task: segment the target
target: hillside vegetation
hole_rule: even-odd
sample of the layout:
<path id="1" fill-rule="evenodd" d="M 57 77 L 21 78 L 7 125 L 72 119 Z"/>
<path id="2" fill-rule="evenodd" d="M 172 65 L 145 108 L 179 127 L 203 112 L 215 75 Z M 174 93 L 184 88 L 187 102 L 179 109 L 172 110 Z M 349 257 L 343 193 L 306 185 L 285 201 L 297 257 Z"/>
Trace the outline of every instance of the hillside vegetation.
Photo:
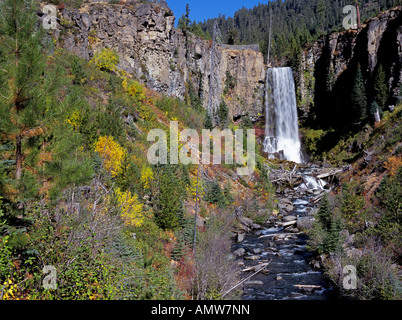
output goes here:
<path id="1" fill-rule="evenodd" d="M 149 165 L 147 153 L 151 143 L 146 140 L 150 129 L 161 129 L 168 133 L 170 121 L 178 121 L 180 129 L 193 128 L 200 131 L 204 126 L 205 113 L 189 96 L 185 101 L 161 95 L 144 87 L 134 78 L 116 67 L 120 57 L 110 49 L 102 49 L 88 62 L 60 49 L 55 40 L 40 29 L 35 30 L 37 16 L 29 10 L 30 1 L 8 0 L 1 4 L 0 44 L 0 204 L 0 298 L 5 299 L 220 299 L 236 296 L 236 290 L 227 296 L 223 296 L 237 281 L 237 268 L 234 261 L 226 258 L 230 252 L 235 206 L 244 206 L 246 215 L 259 222 L 269 217 L 273 195 L 261 157 L 253 176 L 242 178 L 236 174 L 237 165 L 206 166 Z M 195 209 L 198 170 L 199 174 L 196 255 L 193 254 Z M 44 266 L 52 266 L 57 274 L 57 289 L 51 279 Z M 232 130 L 249 124 L 230 125 Z"/>

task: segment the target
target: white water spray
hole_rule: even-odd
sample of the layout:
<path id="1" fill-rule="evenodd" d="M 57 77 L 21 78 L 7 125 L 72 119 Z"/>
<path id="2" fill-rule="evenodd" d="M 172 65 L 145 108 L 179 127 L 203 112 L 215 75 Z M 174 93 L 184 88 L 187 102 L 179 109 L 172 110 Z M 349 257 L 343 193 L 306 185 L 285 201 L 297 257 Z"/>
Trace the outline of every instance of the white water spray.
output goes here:
<path id="1" fill-rule="evenodd" d="M 264 145 L 264 149 L 272 159 L 275 153 L 279 154 L 282 152 L 285 159 L 298 163 L 302 163 L 301 150 L 301 145 L 299 137 L 299 131 L 296 99 L 295 86 L 291 68 L 287 67 L 283 68 L 272 68 L 268 69 L 267 74 L 265 96 L 266 118 L 266 129 Z"/>

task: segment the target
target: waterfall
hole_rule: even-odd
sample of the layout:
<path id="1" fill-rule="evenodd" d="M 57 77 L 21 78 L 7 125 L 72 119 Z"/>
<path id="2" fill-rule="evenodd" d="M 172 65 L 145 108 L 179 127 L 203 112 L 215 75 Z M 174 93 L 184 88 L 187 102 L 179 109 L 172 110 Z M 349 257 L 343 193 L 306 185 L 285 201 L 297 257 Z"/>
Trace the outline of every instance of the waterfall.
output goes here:
<path id="1" fill-rule="evenodd" d="M 268 69 L 267 74 L 265 96 L 266 118 L 266 129 L 264 145 L 264 149 L 272 159 L 275 154 L 279 154 L 283 153 L 283 157 L 288 160 L 298 163 L 302 163 L 301 152 L 301 145 L 299 137 L 299 131 L 296 99 L 295 86 L 291 68 L 288 67 L 284 68 L 272 68 Z"/>

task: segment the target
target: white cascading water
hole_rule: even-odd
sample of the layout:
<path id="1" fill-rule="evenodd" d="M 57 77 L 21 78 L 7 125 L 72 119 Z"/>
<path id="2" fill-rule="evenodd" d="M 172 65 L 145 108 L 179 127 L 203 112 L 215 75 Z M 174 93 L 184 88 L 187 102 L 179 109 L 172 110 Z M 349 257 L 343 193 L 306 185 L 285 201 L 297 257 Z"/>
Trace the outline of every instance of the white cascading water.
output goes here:
<path id="1" fill-rule="evenodd" d="M 303 176 L 303 180 L 304 182 L 299 186 L 303 189 L 318 190 L 323 190 L 326 184 L 328 183 L 323 180 L 311 176 L 305 175 Z"/>
<path id="2" fill-rule="evenodd" d="M 295 88 L 294 80 L 291 68 L 286 67 L 284 68 L 272 68 L 268 69 L 267 74 L 265 97 L 266 119 L 266 129 L 264 145 L 264 149 L 269 155 L 271 159 L 275 153 L 283 153 L 285 159 L 291 161 L 298 163 L 302 163 L 301 150 L 301 145 L 299 137 L 299 132 L 297 108 Z"/>

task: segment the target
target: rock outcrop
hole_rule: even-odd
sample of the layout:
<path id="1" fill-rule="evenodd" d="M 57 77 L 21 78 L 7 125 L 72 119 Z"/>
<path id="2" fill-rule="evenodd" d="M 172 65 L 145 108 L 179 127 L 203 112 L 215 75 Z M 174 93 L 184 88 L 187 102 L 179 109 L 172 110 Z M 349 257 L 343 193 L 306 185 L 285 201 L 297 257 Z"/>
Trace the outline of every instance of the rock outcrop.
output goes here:
<path id="1" fill-rule="evenodd" d="M 193 88 L 193 92 L 198 93 L 205 108 L 208 104 L 209 98 L 209 78 L 211 71 L 211 42 L 202 39 L 190 33 L 185 34 L 180 30 L 174 28 L 175 17 L 169 7 L 163 2 L 144 3 L 136 2 L 124 4 L 90 3 L 85 3 L 78 9 L 65 9 L 61 12 L 60 27 L 58 33 L 60 42 L 64 48 L 79 56 L 88 60 L 92 58 L 97 51 L 104 47 L 112 48 L 119 54 L 120 60 L 119 67 L 134 75 L 150 88 L 159 92 L 178 97 L 183 98 L 189 89 L 189 83 Z M 223 94 L 229 108 L 231 117 L 238 118 L 247 114 L 254 120 L 263 115 L 263 94 L 265 78 L 265 68 L 263 55 L 253 47 L 240 48 L 226 45 L 218 48 L 217 53 L 219 69 L 220 92 L 215 93 L 213 99 L 218 106 Z"/>
<path id="2" fill-rule="evenodd" d="M 402 82 L 402 6 L 381 13 L 379 16 L 369 19 L 363 26 L 361 30 L 352 30 L 333 33 L 319 40 L 308 47 L 303 51 L 301 59 L 301 69 L 297 72 L 299 80 L 300 116 L 305 119 L 311 118 L 312 115 L 319 116 L 320 108 L 332 108 L 335 112 L 330 115 L 334 121 L 345 116 L 343 106 L 347 105 L 346 100 L 350 98 L 351 91 L 358 63 L 360 65 L 367 83 L 369 101 L 372 97 L 374 80 L 381 63 L 386 71 L 389 91 L 396 97 Z M 333 94 L 325 94 L 329 92 Z"/>

